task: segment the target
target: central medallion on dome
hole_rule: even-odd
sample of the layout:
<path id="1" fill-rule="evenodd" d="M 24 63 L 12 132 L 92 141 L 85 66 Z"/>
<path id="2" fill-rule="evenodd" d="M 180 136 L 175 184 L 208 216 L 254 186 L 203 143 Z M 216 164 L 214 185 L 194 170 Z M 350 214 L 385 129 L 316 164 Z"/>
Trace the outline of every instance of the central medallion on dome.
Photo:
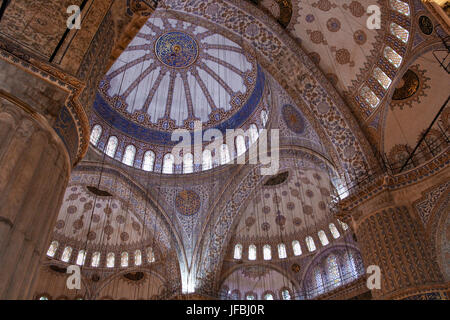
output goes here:
<path id="1" fill-rule="evenodd" d="M 198 57 L 199 49 L 196 41 L 188 34 L 178 31 L 172 31 L 174 32 L 169 32 L 162 35 L 158 38 L 155 44 L 155 52 L 158 59 L 164 64 L 169 67 L 176 68 L 184 68 L 188 67 L 194 63 Z"/>

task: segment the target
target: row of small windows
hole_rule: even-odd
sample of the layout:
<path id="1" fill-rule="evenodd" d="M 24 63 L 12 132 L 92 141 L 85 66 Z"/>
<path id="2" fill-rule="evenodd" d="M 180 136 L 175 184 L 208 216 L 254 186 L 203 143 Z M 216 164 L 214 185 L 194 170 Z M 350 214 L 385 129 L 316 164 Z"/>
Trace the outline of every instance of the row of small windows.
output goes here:
<path id="1" fill-rule="evenodd" d="M 66 246 L 63 251 L 60 257 L 61 261 L 68 263 L 72 255 L 73 250 L 71 246 Z M 76 260 L 76 264 L 80 266 L 86 265 L 85 264 L 87 253 L 85 250 L 79 250 Z M 101 253 L 99 252 L 94 252 L 92 255 L 90 265 L 92 267 L 100 267 Z M 134 265 L 138 266 L 142 265 L 143 261 L 143 256 L 141 250 L 138 249 L 133 252 L 134 258 Z M 115 267 L 115 253 L 111 252 L 106 254 L 106 267 L 111 268 Z M 120 256 L 120 267 L 129 267 L 129 252 L 122 252 Z M 53 241 L 50 246 L 47 252 L 47 256 L 54 257 L 59 246 L 59 244 L 57 241 Z M 148 247 L 146 250 L 147 263 L 151 263 L 155 262 L 155 258 L 152 247 Z"/>
<path id="2" fill-rule="evenodd" d="M 257 248 L 255 244 L 250 244 L 248 250 L 248 260 L 252 261 L 257 259 Z M 317 248 L 314 239 L 310 236 L 306 236 L 305 241 L 306 245 L 309 252 L 314 252 Z M 271 245 L 267 244 L 263 246 L 263 260 L 272 260 L 272 250 Z M 287 258 L 286 246 L 283 242 L 277 245 L 278 258 L 283 259 Z M 235 244 L 233 258 L 237 260 L 242 260 L 243 247 L 241 244 Z M 295 256 L 300 256 L 302 253 L 302 249 L 299 241 L 295 239 L 292 243 L 292 249 Z M 329 244 L 328 238 L 326 234 L 323 230 L 318 231 L 318 237 L 323 247 Z M 340 234 L 335 224 L 330 222 L 329 227 L 330 231 L 334 239 L 340 238 Z M 343 222 L 339 221 L 344 231 L 348 229 L 348 225 Z"/>
<path id="3" fill-rule="evenodd" d="M 223 295 L 222 296 L 221 298 L 225 300 L 240 300 L 241 298 L 241 294 L 239 290 L 234 290 L 231 292 L 229 292 Z M 290 290 L 286 288 L 280 290 L 280 296 L 282 300 L 290 300 L 292 299 L 292 295 Z M 275 294 L 273 292 L 267 291 L 262 294 L 262 299 L 265 300 L 275 300 L 276 298 Z M 256 293 L 252 292 L 247 292 L 244 296 L 245 300 L 256 300 L 258 299 L 258 295 Z"/>
<path id="4" fill-rule="evenodd" d="M 364 99 L 372 108 L 376 108 L 379 104 L 381 100 L 367 85 L 361 88 L 360 94 Z M 390 26 L 390 32 L 405 45 L 409 39 L 409 31 L 396 23 L 392 22 Z M 397 69 L 400 67 L 403 59 L 396 51 L 389 46 L 386 46 L 383 53 L 385 58 Z M 378 67 L 376 67 L 373 72 L 373 78 L 377 80 L 382 87 L 386 90 L 390 87 L 392 80 L 388 75 Z M 408 4 L 400 0 L 390 0 L 391 7 L 396 11 L 408 17 L 410 16 L 410 9 Z"/>
<path id="5" fill-rule="evenodd" d="M 311 285 L 307 293 L 307 297 L 310 298 L 323 294 L 345 284 L 355 280 L 363 273 L 361 260 L 356 258 L 355 254 L 350 250 L 349 250 L 339 256 L 340 264 L 338 258 L 334 253 L 327 256 L 323 263 L 320 264 L 315 267 L 308 281 Z"/>
<path id="6" fill-rule="evenodd" d="M 129 144 L 125 149 L 121 162 L 129 166 L 133 166 L 137 150 L 135 146 Z M 153 171 L 155 162 L 155 153 L 150 150 L 145 152 L 142 167 L 143 171 Z M 163 167 L 162 172 L 166 174 L 172 174 L 174 170 L 175 157 L 169 153 L 163 157 Z M 115 136 L 110 136 L 106 144 L 105 153 L 114 159 L 118 145 L 118 138 Z M 230 162 L 231 160 L 230 152 L 227 144 L 222 144 L 219 148 L 219 161 L 220 165 L 224 165 Z M 213 159 L 211 150 L 203 150 L 202 157 L 202 170 L 205 171 L 213 168 Z M 190 153 L 188 153 L 183 156 L 183 173 L 190 173 L 194 172 L 194 156 Z M 236 154 L 239 156 L 243 155 L 247 149 L 244 136 L 238 135 L 235 140 Z M 90 141 L 96 147 L 102 133 L 102 127 L 99 125 L 95 125 L 92 130 Z M 258 128 L 255 124 L 251 124 L 249 130 L 249 139 L 251 145 L 256 142 L 259 136 Z"/>

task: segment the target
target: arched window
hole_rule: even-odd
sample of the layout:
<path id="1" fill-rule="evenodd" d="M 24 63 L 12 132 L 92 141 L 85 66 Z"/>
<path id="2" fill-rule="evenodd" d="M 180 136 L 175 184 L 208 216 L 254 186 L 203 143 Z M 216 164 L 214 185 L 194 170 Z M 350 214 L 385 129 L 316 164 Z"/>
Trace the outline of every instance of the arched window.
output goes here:
<path id="1" fill-rule="evenodd" d="M 373 91 L 366 86 L 364 86 L 361 90 L 361 95 L 372 108 L 373 108 L 377 107 L 380 102 L 380 100 Z"/>
<path id="2" fill-rule="evenodd" d="M 280 243 L 280 245 L 279 243 L 277 247 L 278 249 L 278 255 L 280 259 L 288 258 L 287 257 L 286 248 L 284 243 Z"/>
<path id="3" fill-rule="evenodd" d="M 321 229 L 318 233 L 318 236 L 320 241 L 323 247 L 324 246 L 325 246 L 329 244 L 329 241 L 324 231 L 322 230 Z"/>
<path id="4" fill-rule="evenodd" d="M 145 152 L 144 157 L 142 168 L 145 171 L 151 172 L 154 168 L 155 157 L 155 153 L 152 151 L 150 150 Z"/>
<path id="5" fill-rule="evenodd" d="M 406 16 L 410 16 L 410 8 L 408 4 L 403 1 L 399 0 L 390 0 L 390 4 L 393 9 L 397 11 Z"/>
<path id="6" fill-rule="evenodd" d="M 43 295 L 39 297 L 38 300 L 49 300 L 48 296 Z"/>
<path id="7" fill-rule="evenodd" d="M 97 146 L 99 140 L 101 136 L 102 131 L 102 127 L 98 124 L 93 127 L 90 138 L 90 142 L 95 146 Z"/>
<path id="8" fill-rule="evenodd" d="M 384 55 L 387 60 L 396 68 L 398 68 L 402 62 L 402 57 L 390 47 L 388 46 L 386 46 L 384 50 Z"/>
<path id="9" fill-rule="evenodd" d="M 94 267 L 98 267 L 100 263 L 100 259 L 101 255 L 100 252 L 94 252 L 91 259 L 91 266 Z"/>
<path id="10" fill-rule="evenodd" d="M 115 264 L 115 254 L 111 252 L 109 254 L 108 252 L 106 259 L 108 269 L 109 268 L 113 268 Z"/>
<path id="11" fill-rule="evenodd" d="M 255 125 L 257 124 L 251 124 L 249 128 L 250 132 L 250 141 L 251 143 L 255 143 L 257 140 L 259 135 L 257 126 Z"/>
<path id="12" fill-rule="evenodd" d="M 295 256 L 300 256 L 302 253 L 302 251 L 300 243 L 298 240 L 294 240 L 292 243 L 293 251 Z"/>
<path id="13" fill-rule="evenodd" d="M 348 225 L 346 223 L 339 220 L 338 221 L 344 231 L 346 231 L 348 229 Z"/>
<path id="14" fill-rule="evenodd" d="M 142 255 L 140 250 L 136 250 L 134 253 L 134 262 L 135 266 L 140 266 L 142 263 Z"/>
<path id="15" fill-rule="evenodd" d="M 238 260 L 242 259 L 242 250 L 243 248 L 241 244 L 236 244 L 234 250 L 234 259 Z"/>
<path id="16" fill-rule="evenodd" d="M 263 127 L 265 128 L 268 121 L 268 115 L 267 111 L 263 110 L 261 112 L 261 122 Z"/>
<path id="17" fill-rule="evenodd" d="M 169 153 L 165 155 L 163 159 L 163 168 L 162 173 L 167 174 L 172 174 L 174 170 L 174 156 L 171 154 Z"/>
<path id="18" fill-rule="evenodd" d="M 230 163 L 230 155 L 228 146 L 226 144 L 222 144 L 220 147 L 220 152 L 219 150 L 220 158 L 220 164 L 223 165 L 228 163 L 229 161 Z"/>
<path id="19" fill-rule="evenodd" d="M 152 263 L 155 262 L 155 256 L 153 250 L 153 248 L 152 247 L 148 247 L 147 250 L 147 259 L 148 263 Z"/>
<path id="20" fill-rule="evenodd" d="M 238 135 L 236 138 L 236 144 L 237 156 L 240 156 L 246 152 L 245 138 L 241 135 Z"/>
<path id="21" fill-rule="evenodd" d="M 240 300 L 240 291 L 236 289 L 232 291 L 231 295 L 231 299 L 234 300 Z"/>
<path id="22" fill-rule="evenodd" d="M 190 153 L 186 153 L 183 157 L 183 173 L 192 173 L 194 170 L 194 163 L 193 155 Z"/>
<path id="23" fill-rule="evenodd" d="M 72 252 L 72 248 L 70 246 L 66 246 L 62 254 L 61 259 L 64 262 L 68 262 L 70 259 Z"/>
<path id="24" fill-rule="evenodd" d="M 57 250 L 59 245 L 58 241 L 53 241 L 50 245 L 50 246 L 47 252 L 47 256 L 51 257 L 55 257 L 54 256 Z"/>
<path id="25" fill-rule="evenodd" d="M 123 163 L 129 166 L 133 166 L 136 152 L 136 148 L 132 145 L 128 145 L 125 150 L 122 161 Z"/>
<path id="26" fill-rule="evenodd" d="M 263 256 L 264 260 L 270 260 L 272 259 L 271 252 L 271 246 L 267 244 L 263 246 Z"/>
<path id="27" fill-rule="evenodd" d="M 311 252 L 312 252 L 316 250 L 316 248 L 314 240 L 311 236 L 307 236 L 305 240 L 306 242 L 307 247 L 310 253 Z"/>
<path id="28" fill-rule="evenodd" d="M 113 158 L 114 158 L 117 149 L 118 143 L 118 138 L 114 136 L 111 136 L 108 140 L 105 153 L 109 156 Z"/>
<path id="29" fill-rule="evenodd" d="M 358 277 L 358 273 L 355 261 L 354 254 L 350 251 L 348 251 L 345 255 L 346 259 L 346 263 L 347 271 L 351 276 L 352 279 L 356 279 Z"/>
<path id="30" fill-rule="evenodd" d="M 330 223 L 329 226 L 330 232 L 331 232 L 334 239 L 336 239 L 340 237 L 340 234 L 334 223 Z"/>
<path id="31" fill-rule="evenodd" d="M 121 267 L 128 267 L 128 252 L 122 252 L 121 255 Z"/>
<path id="32" fill-rule="evenodd" d="M 336 256 L 332 253 L 331 255 L 327 257 L 326 263 L 327 267 L 327 272 L 328 282 L 329 282 L 331 286 L 335 287 L 339 286 L 341 282 L 341 278 Z"/>
<path id="33" fill-rule="evenodd" d="M 409 38 L 409 34 L 408 30 L 405 29 L 399 25 L 395 23 L 391 23 L 390 28 L 391 33 L 395 36 L 401 41 L 406 44 L 407 43 Z"/>
<path id="34" fill-rule="evenodd" d="M 268 292 L 269 293 L 265 293 L 263 296 L 263 299 L 266 300 L 274 300 L 274 298 L 272 293 Z"/>
<path id="35" fill-rule="evenodd" d="M 252 243 L 249 247 L 248 255 L 248 259 L 251 260 L 256 260 L 257 255 L 256 250 L 256 246 L 253 244 Z"/>
<path id="36" fill-rule="evenodd" d="M 291 300 L 291 295 L 289 290 L 287 289 L 283 289 L 281 292 L 281 296 L 283 300 Z"/>
<path id="37" fill-rule="evenodd" d="M 246 296 L 246 300 L 256 300 L 256 297 L 254 293 L 247 293 Z"/>
<path id="38" fill-rule="evenodd" d="M 324 291 L 324 287 L 322 275 L 320 270 L 317 266 L 316 269 L 314 271 L 315 291 L 315 295 L 319 295 L 323 293 Z"/>
<path id="39" fill-rule="evenodd" d="M 80 266 L 84 265 L 86 257 L 86 253 L 85 250 L 80 250 L 78 253 L 76 264 Z"/>
<path id="40" fill-rule="evenodd" d="M 392 82 L 392 80 L 379 68 L 377 67 L 374 69 L 373 76 L 383 87 L 386 91 L 388 89 Z"/>
<path id="41" fill-rule="evenodd" d="M 212 155 L 210 150 L 209 149 L 205 149 L 202 154 L 202 169 L 203 171 L 210 170 L 212 167 Z"/>

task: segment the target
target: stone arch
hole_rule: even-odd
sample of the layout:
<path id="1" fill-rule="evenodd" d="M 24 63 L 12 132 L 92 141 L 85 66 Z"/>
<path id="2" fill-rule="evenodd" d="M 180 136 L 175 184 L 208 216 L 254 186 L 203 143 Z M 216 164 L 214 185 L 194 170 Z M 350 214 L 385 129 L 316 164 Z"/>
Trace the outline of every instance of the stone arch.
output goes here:
<path id="1" fill-rule="evenodd" d="M 242 168 L 231 180 L 230 184 L 224 186 L 222 194 L 213 206 L 206 219 L 202 232 L 203 237 L 199 239 L 197 246 L 194 252 L 194 270 L 197 280 L 203 280 L 198 285 L 198 289 L 207 294 L 213 295 L 218 289 L 219 277 L 223 257 L 226 252 L 232 232 L 230 232 L 236 225 L 239 221 L 246 203 L 251 199 L 255 189 L 265 181 L 267 177 L 259 173 L 260 166 L 253 166 L 247 165 Z M 280 159 L 289 158 L 300 157 L 324 166 L 336 174 L 333 165 L 320 155 L 313 151 L 298 147 L 290 146 L 289 149 L 280 149 Z"/>
<path id="2" fill-rule="evenodd" d="M 72 177 L 78 175 L 76 184 L 93 184 L 89 177 L 94 177 L 96 183 L 99 183 L 99 187 L 121 199 L 120 190 L 115 191 L 115 186 L 107 181 L 112 177 L 120 181 L 128 188 L 127 192 L 131 192 L 133 199 L 140 199 L 143 201 L 135 201 L 135 206 L 143 205 L 141 209 L 150 208 L 155 214 L 155 222 L 148 221 L 148 223 L 154 223 L 158 228 L 160 235 L 157 242 L 157 246 L 165 248 L 167 252 L 165 270 L 167 274 L 168 290 L 172 292 L 177 292 L 180 288 L 180 283 L 182 270 L 186 267 L 186 258 L 182 242 L 172 221 L 162 207 L 142 185 L 119 168 L 105 164 L 101 165 L 93 162 L 83 162 L 72 172 Z M 137 206 L 133 212 L 142 212 Z M 98 182 L 100 171 L 102 179 Z M 135 217 L 142 222 L 142 217 Z M 83 176 L 87 177 L 83 182 Z"/>

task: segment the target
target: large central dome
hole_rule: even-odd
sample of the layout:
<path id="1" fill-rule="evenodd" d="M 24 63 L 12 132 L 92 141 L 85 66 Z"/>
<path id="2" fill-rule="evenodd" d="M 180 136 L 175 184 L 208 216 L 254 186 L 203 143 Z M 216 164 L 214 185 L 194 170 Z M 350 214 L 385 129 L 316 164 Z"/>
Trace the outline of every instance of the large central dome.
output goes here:
<path id="1" fill-rule="evenodd" d="M 180 128 L 193 129 L 195 121 L 201 121 L 204 128 L 212 127 L 235 128 L 252 113 L 261 94 L 261 90 L 254 90 L 262 87 L 260 71 L 255 59 L 245 51 L 241 46 L 218 34 L 202 27 L 156 14 L 150 18 L 135 38 L 114 64 L 100 85 L 100 99 L 123 117 L 141 126 L 165 132 Z M 250 104 L 248 102 L 252 95 L 256 95 Z M 105 110 L 99 110 L 101 115 L 106 114 Z M 117 116 L 111 116 L 117 123 Z M 246 110 L 237 115 L 242 108 Z"/>

